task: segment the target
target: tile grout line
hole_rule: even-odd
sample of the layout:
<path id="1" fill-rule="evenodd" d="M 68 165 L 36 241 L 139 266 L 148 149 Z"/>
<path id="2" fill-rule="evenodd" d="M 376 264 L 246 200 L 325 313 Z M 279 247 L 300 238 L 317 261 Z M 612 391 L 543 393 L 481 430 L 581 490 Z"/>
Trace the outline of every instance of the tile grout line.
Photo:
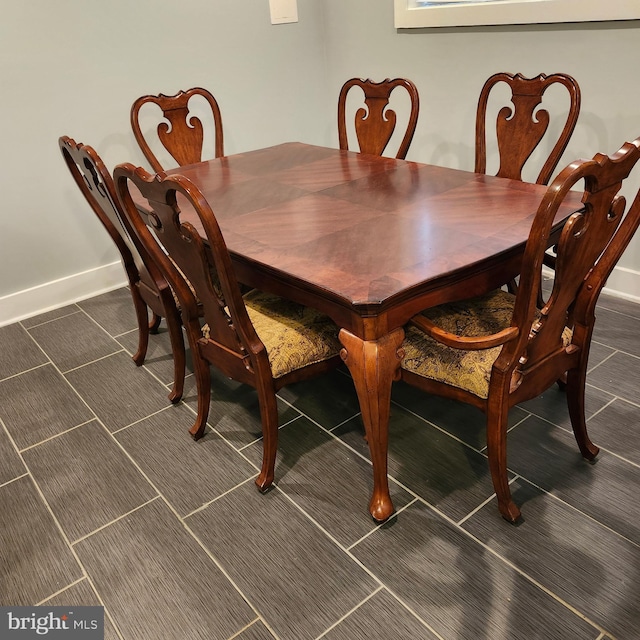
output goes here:
<path id="1" fill-rule="evenodd" d="M 22 327 L 38 347 L 42 351 L 52 364 L 54 364 L 60 373 L 65 374 L 102 360 L 115 354 L 124 351 L 123 347 L 119 344 L 111 334 L 83 309 L 78 306 L 79 311 L 58 318 L 54 318 L 39 325 L 35 325 L 29 329 L 27 328 L 20 322 Z M 86 317 L 108 337 L 116 343 L 120 348 L 112 353 L 82 364 L 76 367 L 73 367 L 63 373 L 58 366 L 52 359 L 46 351 L 40 344 L 35 337 L 31 335 L 30 329 L 36 328 L 40 326 L 69 318 L 78 313 L 82 313 L 84 317 Z"/>
<path id="2" fill-rule="evenodd" d="M 37 328 L 51 323 L 58 320 L 63 320 L 68 318 L 73 315 L 77 314 L 81 312 L 81 308 L 76 303 L 72 303 L 72 305 L 77 306 L 76 310 L 71 310 L 70 312 L 63 315 L 40 322 L 29 327 L 24 326 L 24 321 L 29 318 L 21 320 L 16 324 L 20 324 L 27 332 L 31 329 Z M 46 314 L 51 312 L 45 312 Z"/>
<path id="3" fill-rule="evenodd" d="M 49 360 L 50 361 L 35 366 L 25 370 L 9 376 L 0 380 L 0 383 L 17 378 L 23 375 L 37 370 L 45 367 L 53 363 Z"/>
<path id="4" fill-rule="evenodd" d="M 36 448 L 57 438 L 61 436 L 65 435 L 69 433 L 96 420 L 95 417 L 82 423 L 73 426 L 60 432 L 53 435 L 47 437 L 34 444 L 27 446 L 19 450 L 21 454 L 32 449 Z"/>
<path id="5" fill-rule="evenodd" d="M 161 494 L 158 494 L 147 500 L 141 503 L 137 506 L 109 521 L 101 525 L 88 533 L 83 535 L 76 539 L 71 544 L 72 547 L 90 538 L 96 534 L 113 525 L 161 498 Z"/>
<path id="6" fill-rule="evenodd" d="M 227 639 L 228 640 L 237 640 L 244 632 L 248 630 L 252 627 L 258 622 L 261 622 L 261 619 L 258 617 Z"/>
<path id="7" fill-rule="evenodd" d="M 185 518 L 181 518 L 175 511 L 171 505 L 167 503 L 167 506 L 172 510 L 187 532 L 201 548 L 247 604 L 253 611 L 257 617 L 272 634 L 275 640 L 278 640 L 278 636 L 261 614 L 250 598 L 248 598 L 232 578 L 222 564 L 208 548 L 204 543 L 191 528 L 185 520 Z"/>
<path id="8" fill-rule="evenodd" d="M 587 376 L 596 369 L 602 364 L 611 358 L 618 353 L 618 349 L 613 349 L 611 353 L 605 356 L 605 358 L 596 364 L 591 367 L 588 367 L 586 372 Z M 600 345 L 602 346 L 606 346 L 608 348 L 612 348 L 607 345 Z"/>
<path id="9" fill-rule="evenodd" d="M 611 313 L 625 317 L 632 320 L 639 320 L 638 316 L 632 315 L 628 313 L 614 309 L 608 307 L 605 299 L 604 304 L 598 304 L 598 306 L 601 310 L 605 310 Z M 623 300 L 628 303 L 637 305 L 639 303 L 632 301 L 628 300 L 625 298 L 615 298 L 619 300 Z"/>
<path id="10" fill-rule="evenodd" d="M 117 343 L 121 348 L 118 350 L 95 359 L 91 361 L 86 362 L 80 365 L 76 366 L 64 371 L 60 370 L 62 374 L 66 376 L 67 374 L 75 372 L 88 366 L 92 365 L 110 358 L 121 353 L 127 354 L 124 348 L 123 348 Z"/>
<path id="11" fill-rule="evenodd" d="M 343 545 L 328 531 L 318 522 L 300 505 L 296 502 L 284 491 L 280 487 L 274 486 L 274 490 L 278 491 L 320 531 L 353 561 L 357 565 L 373 578 L 379 584 L 379 588 L 374 591 L 378 592 L 381 588 L 386 586 L 375 573 L 354 556 L 351 550 L 357 544 L 377 531 L 388 522 L 388 520 L 377 524 L 368 534 L 364 536 L 356 543 L 347 547 Z M 410 505 L 406 505 L 394 513 L 393 517 L 405 510 Z M 411 505 L 416 502 L 418 498 L 411 501 Z M 416 617 L 420 618 L 414 613 Z"/>
<path id="12" fill-rule="evenodd" d="M 321 640 L 327 633 L 331 631 L 335 628 L 343 621 L 347 618 L 354 612 L 361 608 L 361 607 L 378 593 L 384 589 L 384 585 L 380 585 L 380 586 L 367 596 L 350 610 L 331 625 L 313 640 Z"/>
<path id="13" fill-rule="evenodd" d="M 61 589 L 46 597 L 46 598 L 35 604 L 35 606 L 41 606 L 48 601 L 67 591 L 68 590 L 84 581 L 86 578 L 86 576 L 82 576 L 82 577 L 73 582 Z"/>
<path id="14" fill-rule="evenodd" d="M 381 529 L 386 523 L 395 518 L 405 511 L 419 500 L 419 496 L 410 492 L 412 495 L 412 499 L 405 505 L 394 512 L 386 521 L 376 524 L 373 529 L 372 529 L 347 547 L 349 553 L 355 547 Z"/>
<path id="15" fill-rule="evenodd" d="M 126 425 L 117 428 L 112 431 L 105 425 L 103 425 L 107 430 L 113 436 L 129 429 L 143 422 L 148 419 L 159 415 L 165 412 L 172 410 L 173 408 L 181 406 L 181 402 L 174 404 L 169 404 L 157 410 L 153 411 L 149 414 L 134 421 Z"/>
<path id="16" fill-rule="evenodd" d="M 222 493 L 211 500 L 204 503 L 184 516 L 183 515 L 182 519 L 188 518 L 204 510 L 225 496 L 226 496 L 242 486 L 255 479 L 251 476 L 232 487 L 226 490 Z"/>
<path id="17" fill-rule="evenodd" d="M 361 607 L 364 603 L 378 593 L 383 590 L 387 591 L 404 609 L 410 613 L 413 618 L 414 618 L 427 629 L 439 640 L 447 640 L 419 616 L 394 590 L 387 586 L 383 585 L 356 607 L 354 611 Z M 336 623 L 329 629 L 322 634 L 323 635 L 332 629 L 336 627 L 338 623 Z M 347 618 L 345 615 L 339 622 Z M 314 640 L 320 640 L 321 636 L 320 636 Z M 353 611 L 348 614 L 349 616 Z"/>
<path id="18" fill-rule="evenodd" d="M 436 430 L 445 435 L 448 436 L 465 447 L 470 449 L 486 458 L 486 456 L 483 452 L 483 450 L 486 446 L 482 449 L 478 449 L 470 444 L 462 440 L 462 439 L 424 417 L 394 400 L 392 400 L 392 405 L 396 405 L 420 421 L 425 423 Z"/>
<path id="19" fill-rule="evenodd" d="M 0 489 L 1 489 L 21 479 L 30 475 L 28 470 L 22 474 L 15 477 L 1 484 L 0 485 Z"/>

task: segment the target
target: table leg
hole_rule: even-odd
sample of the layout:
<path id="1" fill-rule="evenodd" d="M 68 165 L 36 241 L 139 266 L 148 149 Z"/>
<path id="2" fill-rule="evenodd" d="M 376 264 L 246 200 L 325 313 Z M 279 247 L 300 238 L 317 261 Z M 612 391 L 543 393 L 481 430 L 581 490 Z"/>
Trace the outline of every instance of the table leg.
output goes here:
<path id="1" fill-rule="evenodd" d="M 369 508 L 371 514 L 376 521 L 381 522 L 393 515 L 394 509 L 389 493 L 387 471 L 388 427 L 391 397 L 391 385 L 397 375 L 403 353 L 400 347 L 404 339 L 404 332 L 401 327 L 376 340 L 365 341 L 344 329 L 340 331 L 339 338 L 344 348 L 341 352 L 341 357 L 351 372 L 358 396 L 373 466 L 374 486 Z"/>

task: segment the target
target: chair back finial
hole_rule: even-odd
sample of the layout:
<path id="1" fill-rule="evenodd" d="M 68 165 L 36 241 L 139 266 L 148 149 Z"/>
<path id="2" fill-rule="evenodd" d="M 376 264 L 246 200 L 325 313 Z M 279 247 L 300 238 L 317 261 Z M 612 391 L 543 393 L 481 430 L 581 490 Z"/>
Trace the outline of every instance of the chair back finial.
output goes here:
<path id="1" fill-rule="evenodd" d="M 537 184 L 548 184 L 575 128 L 580 110 L 581 93 L 577 83 L 570 75 L 558 73 L 550 75 L 541 74 L 533 78 L 527 78 L 520 74 L 497 73 L 489 78 L 484 84 L 479 99 L 476 120 L 476 146 L 475 169 L 476 173 L 485 173 L 487 154 L 486 130 L 487 108 L 490 93 L 495 86 L 504 82 L 511 88 L 511 104 L 500 109 L 496 121 L 496 134 L 500 164 L 497 176 L 521 180 L 523 168 L 548 131 L 550 120 L 549 111 L 540 107 L 546 90 L 553 85 L 561 85 L 567 89 L 570 99 L 570 104 L 566 120 L 552 150 L 543 165 L 536 180 Z"/>
<path id="2" fill-rule="evenodd" d="M 221 113 L 217 102 L 213 95 L 205 89 L 197 87 L 169 96 L 163 94 L 142 96 L 133 103 L 130 116 L 133 133 L 143 153 L 156 173 L 164 169 L 144 135 L 140 119 L 141 110 L 145 104 L 154 104 L 160 109 L 165 120 L 158 123 L 156 132 L 159 140 L 179 166 L 196 163 L 203 160 L 204 127 L 200 118 L 192 114 L 189 105 L 191 99 L 195 96 L 202 96 L 207 102 L 211 110 L 214 126 L 214 153 L 216 158 L 224 155 L 223 133 Z"/>
<path id="3" fill-rule="evenodd" d="M 364 100 L 366 108 L 359 108 L 355 115 L 355 130 L 360 152 L 375 155 L 382 155 L 390 140 L 395 130 L 397 118 L 395 111 L 389 108 L 389 101 L 392 91 L 397 87 L 402 87 L 408 92 L 411 102 L 411 108 L 406 131 L 395 157 L 401 159 L 405 158 L 415 132 L 419 110 L 419 97 L 417 89 L 410 80 L 400 78 L 392 79 L 386 79 L 381 82 L 353 78 L 345 83 L 341 89 L 338 102 L 338 120 L 339 148 L 345 150 L 349 149 L 347 132 L 346 113 L 347 93 L 355 86 L 360 87 L 364 93 Z"/>

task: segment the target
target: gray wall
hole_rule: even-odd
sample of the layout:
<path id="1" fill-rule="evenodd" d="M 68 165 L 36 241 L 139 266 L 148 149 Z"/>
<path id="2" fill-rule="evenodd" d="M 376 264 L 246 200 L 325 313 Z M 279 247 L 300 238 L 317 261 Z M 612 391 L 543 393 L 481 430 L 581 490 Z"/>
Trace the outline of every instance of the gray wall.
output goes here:
<path id="1" fill-rule="evenodd" d="M 583 106 L 579 124 L 562 161 L 617 149 L 623 141 L 640 136 L 640 85 L 633 80 L 640 65 L 640 22 L 398 31 L 393 28 L 393 0 L 298 0 L 299 24 L 271 26 L 267 0 L 182 0 L 111 0 L 101 3 L 84 0 L 27 0 L 5 4 L 0 29 L 0 82 L 3 89 L 1 128 L 2 230 L 0 234 L 0 323 L 88 296 L 124 281 L 117 254 L 97 221 L 90 215 L 57 150 L 57 136 L 66 134 L 95 147 L 109 167 L 123 161 L 145 164 L 130 131 L 128 116 L 132 100 L 146 93 L 171 93 L 199 84 L 212 90 L 219 101 L 224 119 L 227 154 L 294 140 L 334 146 L 337 139 L 335 114 L 338 89 L 348 77 L 409 77 L 417 84 L 421 95 L 421 117 L 408 159 L 472 169 L 475 104 L 484 79 L 496 71 L 519 71 L 526 75 L 564 71 L 576 77 L 583 91 Z M 637 237 L 610 283 L 620 294 L 640 299 L 640 241 Z"/>
<path id="2" fill-rule="evenodd" d="M 194 86 L 206 86 L 216 95 L 223 113 L 227 154 L 292 140 L 325 143 L 326 139 L 317 123 L 325 118 L 325 70 L 322 3 L 315 0 L 299 0 L 299 24 L 271 26 L 267 0 L 183 0 L 177 3 L 166 0 L 28 0 L 4 3 L 0 27 L 0 82 L 2 98 L 0 177 L 2 181 L 2 232 L 0 236 L 0 323 L 79 298 L 125 281 L 118 255 L 101 226 L 88 209 L 65 167 L 56 143 L 61 134 L 94 146 L 110 168 L 123 161 L 145 164 L 129 128 L 129 108 L 135 98 L 148 93 L 171 93 Z"/>

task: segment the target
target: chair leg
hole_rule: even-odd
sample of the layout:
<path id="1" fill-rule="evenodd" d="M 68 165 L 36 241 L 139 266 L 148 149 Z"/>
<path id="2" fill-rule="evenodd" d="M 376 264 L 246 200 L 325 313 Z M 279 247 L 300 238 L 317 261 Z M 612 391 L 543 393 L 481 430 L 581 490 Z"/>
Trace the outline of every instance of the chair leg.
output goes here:
<path id="1" fill-rule="evenodd" d="M 513 502 L 508 481 L 507 460 L 507 427 L 508 409 L 504 405 L 496 413 L 488 409 L 487 414 L 487 450 L 490 470 L 498 501 L 498 505 L 501 515 L 509 522 L 516 523 L 521 515 L 520 509 Z"/>
<path id="2" fill-rule="evenodd" d="M 162 318 L 153 311 L 151 320 L 148 323 L 149 332 L 153 334 L 157 334 Z"/>
<path id="3" fill-rule="evenodd" d="M 172 390 L 169 395 L 169 400 L 173 403 L 179 402 L 183 394 L 186 363 L 186 358 L 181 318 L 176 308 L 172 310 L 167 309 L 167 314 L 166 319 L 170 337 L 173 355 L 174 367 L 174 384 Z"/>
<path id="4" fill-rule="evenodd" d="M 585 366 L 570 370 L 567 375 L 567 382 L 566 387 L 568 408 L 574 435 L 582 455 L 588 460 L 594 460 L 599 452 L 599 448 L 591 442 L 587 431 L 584 407 L 585 399 L 586 363 Z"/>
<path id="5" fill-rule="evenodd" d="M 257 486 L 261 492 L 266 492 L 272 485 L 274 478 L 278 438 L 278 417 L 277 402 L 273 386 L 259 381 L 258 388 L 258 392 L 262 424 L 263 440 L 263 455 L 261 471 L 255 481 Z"/>
<path id="6" fill-rule="evenodd" d="M 144 364 L 148 346 L 149 332 L 148 308 L 146 304 L 140 296 L 135 286 L 131 286 L 131 293 L 137 318 L 138 328 L 138 348 L 136 353 L 131 357 L 137 366 Z"/>
<path id="7" fill-rule="evenodd" d="M 558 388 L 562 391 L 566 391 L 567 383 L 567 373 L 565 372 L 556 382 L 558 386 Z"/>
<path id="8" fill-rule="evenodd" d="M 194 374 L 196 379 L 197 401 L 197 414 L 195 422 L 189 432 L 195 440 L 200 439 L 204 434 L 210 407 L 211 393 L 211 384 L 210 365 L 202 356 L 199 349 L 198 340 L 201 334 L 199 327 L 193 327 L 191 323 L 187 323 L 185 327 L 190 348 L 194 367 Z"/>

